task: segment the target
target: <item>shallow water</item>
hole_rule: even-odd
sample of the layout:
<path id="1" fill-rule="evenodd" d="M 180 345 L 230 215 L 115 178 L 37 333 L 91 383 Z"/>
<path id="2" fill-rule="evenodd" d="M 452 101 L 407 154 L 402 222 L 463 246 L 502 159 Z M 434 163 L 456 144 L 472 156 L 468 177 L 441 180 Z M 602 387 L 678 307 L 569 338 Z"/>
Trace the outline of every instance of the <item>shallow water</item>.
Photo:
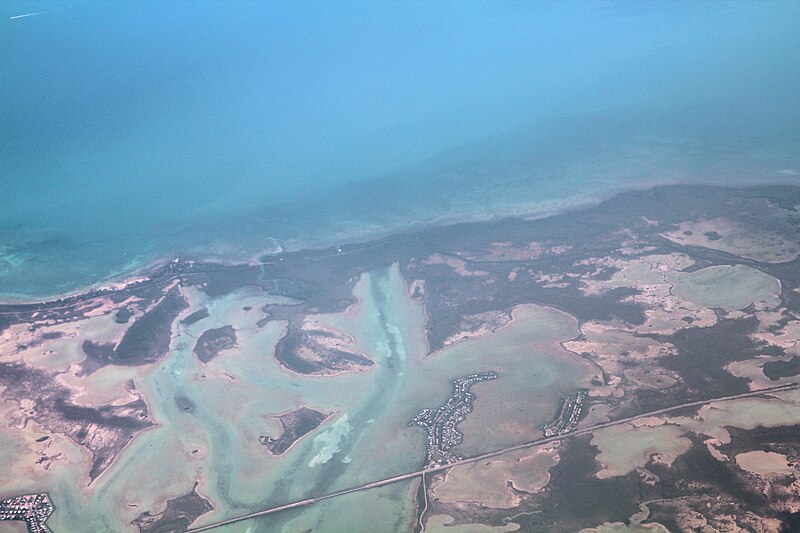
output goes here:
<path id="1" fill-rule="evenodd" d="M 800 35 L 795 31 L 800 9 L 796 2 L 680 3 L 599 2 L 561 3 L 448 3 L 206 2 L 190 6 L 178 1 L 159 2 L 158 8 L 134 2 L 10 2 L 0 5 L 0 43 L 4 75 L 0 83 L 0 297 L 21 299 L 65 293 L 134 270 L 158 258 L 189 255 L 249 258 L 279 245 L 289 248 L 329 244 L 436 221 L 546 211 L 606 196 L 622 189 L 675 181 L 730 183 L 797 181 L 800 170 Z M 46 13 L 19 19 L 9 17 L 33 11 Z"/>
<path id="2" fill-rule="evenodd" d="M 495 334 L 475 341 L 465 341 L 430 358 L 424 358 L 424 314 L 420 304 L 409 298 L 397 266 L 371 273 L 355 290 L 363 305 L 359 313 L 349 315 L 347 320 L 331 320 L 354 335 L 378 365 L 357 379 L 369 380 L 369 392 L 355 396 L 350 408 L 346 410 L 348 431 L 329 423 L 286 458 L 292 482 L 271 498 L 272 503 L 296 500 L 415 470 L 423 466 L 425 432 L 407 424 L 422 408 L 435 408 L 449 397 L 452 379 L 494 368 L 500 373 L 499 390 L 487 390 L 492 382 L 476 384 L 472 391 L 478 396 L 474 410 L 459 427 L 465 434 L 465 444 L 456 451 L 468 455 L 539 437 L 541 424 L 550 419 L 562 394 L 587 383 L 594 376 L 590 365 L 560 349 L 557 343 L 575 335 L 575 321 L 557 310 L 532 306 L 516 314 L 513 322 Z M 387 514 L 375 513 L 358 518 L 363 530 L 386 531 L 386 516 L 409 525 L 414 509 L 413 487 L 402 484 L 379 491 L 360 492 L 359 507 L 387 510 Z M 340 525 L 330 517 L 349 516 L 351 503 L 338 498 L 297 513 L 296 519 L 286 516 L 260 520 L 255 531 L 294 531 L 312 527 L 317 531 L 340 531 Z M 342 395 L 349 375 L 325 379 L 325 386 L 337 387 Z M 491 436 L 480 430 L 481 440 L 475 438 L 479 427 L 493 427 Z M 317 395 L 316 389 L 308 389 L 308 395 Z M 514 372 L 503 372 L 514 365 Z M 320 457 L 329 460 L 320 465 Z"/>
<path id="3" fill-rule="evenodd" d="M 191 307 L 186 314 L 205 306 L 210 315 L 189 326 L 176 322 L 169 356 L 147 367 L 103 367 L 81 383 L 91 388 L 81 400 L 103 402 L 127 397 L 125 386 L 131 379 L 147 402 L 156 426 L 136 436 L 112 466 L 87 487 L 90 456 L 68 438 L 53 434 L 53 452 L 62 451 L 66 458 L 45 471 L 30 462 L 30 454 L 17 454 L 14 450 L 37 449 L 33 441 L 40 435 L 32 423 L 24 430 L 0 435 L 0 448 L 7 458 L 6 470 L 26 483 L 13 485 L 15 490 L 47 488 L 59 508 L 49 523 L 56 530 L 123 531 L 144 511 L 161 512 L 165 500 L 187 493 L 198 480 L 198 492 L 213 501 L 215 509 L 197 522 L 207 523 L 413 471 L 424 466 L 426 432 L 408 422 L 424 408 L 437 408 L 450 396 L 452 379 L 494 369 L 499 375 L 497 380 L 474 384 L 475 408 L 459 427 L 466 437 L 455 453 L 471 455 L 538 438 L 541 424 L 550 419 L 563 395 L 589 383 L 597 371 L 586 361 L 560 348 L 559 343 L 577 335 L 575 319 L 555 309 L 531 305 L 518 307 L 510 324 L 487 336 L 461 341 L 426 358 L 425 313 L 420 302 L 410 297 L 398 264 L 362 275 L 353 292 L 359 303 L 344 312 L 313 317 L 319 327 L 337 329 L 353 336 L 357 347 L 377 363 L 365 371 L 331 376 L 303 376 L 286 371 L 274 358 L 275 345 L 285 333 L 285 323 L 276 320 L 258 327 L 265 303 L 293 305 L 252 288 L 244 288 L 214 300 L 195 288 L 183 288 Z M 379 489 L 228 528 L 232 532 L 249 526 L 255 531 L 337 531 L 356 520 L 364 531 L 401 530 L 413 520 L 417 479 Z M 274 416 L 306 406 L 331 415 L 319 428 L 306 435 L 280 456 L 274 456 L 258 441 L 261 435 L 277 436 L 281 429 Z M 114 336 L 110 315 L 88 320 L 74 337 L 64 339 L 50 366 L 60 369 L 70 364 L 85 336 Z M 192 351 L 202 331 L 227 325 L 235 327 L 238 348 L 226 350 L 204 365 Z M 352 511 L 353 500 L 361 510 Z"/>

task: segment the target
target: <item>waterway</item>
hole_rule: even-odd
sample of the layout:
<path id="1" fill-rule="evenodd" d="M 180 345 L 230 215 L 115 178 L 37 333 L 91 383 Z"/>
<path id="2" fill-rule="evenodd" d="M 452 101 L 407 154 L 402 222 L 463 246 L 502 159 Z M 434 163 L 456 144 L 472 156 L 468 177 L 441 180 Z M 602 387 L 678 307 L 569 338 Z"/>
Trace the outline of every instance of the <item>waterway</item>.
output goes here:
<path id="1" fill-rule="evenodd" d="M 273 298 L 255 288 L 244 288 L 223 297 L 211 298 L 194 288 L 183 289 L 193 309 L 208 308 L 209 316 L 189 326 L 176 324 L 169 356 L 149 367 L 103 367 L 83 382 L 92 389 L 85 400 L 101 402 L 124 397 L 130 379 L 148 403 L 155 426 L 136 437 L 107 471 L 88 487 L 88 454 L 66 438 L 56 436 L 53 451 L 62 450 L 68 460 L 57 461 L 46 471 L 31 466 L 13 451 L 27 449 L 39 434 L 33 425 L 23 432 L 3 433 L 0 445 L 8 454 L 7 470 L 29 480 L 28 488 L 47 486 L 58 508 L 50 523 L 56 531 L 125 531 L 142 512 L 161 512 L 165 501 L 187 493 L 198 480 L 198 492 L 213 502 L 215 510 L 200 518 L 199 525 L 417 470 L 425 461 L 425 431 L 408 423 L 423 408 L 436 408 L 450 396 L 452 380 L 477 372 L 496 371 L 499 379 L 474 384 L 474 410 L 459 427 L 466 437 L 454 453 L 471 455 L 538 438 L 541 425 L 551 418 L 562 396 L 587 383 L 596 375 L 593 366 L 561 348 L 559 342 L 577 335 L 576 320 L 561 311 L 529 304 L 515 309 L 512 322 L 485 337 L 464 340 L 426 358 L 425 313 L 420 301 L 412 298 L 397 264 L 363 274 L 353 290 L 358 303 L 342 313 L 315 316 L 317 324 L 353 336 L 356 348 L 375 360 L 375 365 L 363 371 L 330 376 L 303 376 L 284 369 L 274 358 L 275 345 L 285 333 L 286 323 L 273 320 L 259 327 L 264 304 L 293 305 L 293 300 Z M 399 531 L 414 520 L 416 480 L 410 481 L 254 521 L 246 526 L 253 531 L 342 531 L 356 524 L 364 531 Z M 281 456 L 274 456 L 259 441 L 259 435 L 277 436 L 282 428 L 274 417 L 306 405 L 330 416 Z M 191 351 L 204 330 L 226 325 L 235 327 L 238 346 L 203 364 Z M 50 362 L 54 369 L 69 366 L 82 337 L 60 340 L 60 352 Z M 84 327 L 99 335 L 114 336 L 114 329 L 99 323 L 106 319 L 96 318 Z M 227 530 L 242 531 L 240 524 Z"/>

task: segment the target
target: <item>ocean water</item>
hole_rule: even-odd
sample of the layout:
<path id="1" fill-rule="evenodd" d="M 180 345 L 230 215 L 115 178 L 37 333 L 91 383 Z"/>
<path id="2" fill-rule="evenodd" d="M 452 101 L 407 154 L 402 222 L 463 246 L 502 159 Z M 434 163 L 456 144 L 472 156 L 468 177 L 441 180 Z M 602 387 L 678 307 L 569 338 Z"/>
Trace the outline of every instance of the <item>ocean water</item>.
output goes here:
<path id="1" fill-rule="evenodd" d="M 180 255 L 245 260 L 270 250 L 327 245 L 443 221 L 543 213 L 605 197 L 625 189 L 674 182 L 740 184 L 800 181 L 800 2 L 184 2 L 4 2 L 0 7 L 0 299 L 29 299 L 61 294 L 130 273 L 158 259 Z"/>

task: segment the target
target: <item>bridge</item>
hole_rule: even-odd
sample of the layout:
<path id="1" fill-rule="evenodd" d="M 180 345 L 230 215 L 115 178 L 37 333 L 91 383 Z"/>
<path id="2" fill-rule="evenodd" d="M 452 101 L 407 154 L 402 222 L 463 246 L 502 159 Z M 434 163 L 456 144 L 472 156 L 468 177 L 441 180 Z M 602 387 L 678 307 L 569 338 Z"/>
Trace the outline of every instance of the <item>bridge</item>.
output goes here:
<path id="1" fill-rule="evenodd" d="M 384 486 L 398 482 L 450 469 L 456 466 L 477 462 L 518 450 L 535 447 L 549 443 L 592 433 L 598 430 L 631 422 L 637 419 L 660 415 L 688 408 L 751 397 L 772 393 L 784 392 L 800 388 L 797 382 L 777 386 L 757 389 L 744 393 L 683 403 L 616 420 L 600 423 L 568 433 L 534 440 L 466 458 L 447 464 L 405 473 L 319 496 L 265 509 L 197 527 L 186 529 L 187 533 L 207 531 L 240 522 L 270 515 L 291 509 L 310 506 L 318 502 L 357 492 Z"/>

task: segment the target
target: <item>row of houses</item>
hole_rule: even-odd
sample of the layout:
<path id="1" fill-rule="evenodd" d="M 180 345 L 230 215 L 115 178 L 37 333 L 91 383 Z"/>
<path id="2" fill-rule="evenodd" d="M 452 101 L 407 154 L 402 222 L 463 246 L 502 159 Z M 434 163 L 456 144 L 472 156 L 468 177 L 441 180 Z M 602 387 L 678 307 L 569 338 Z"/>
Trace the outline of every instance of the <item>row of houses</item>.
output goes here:
<path id="1" fill-rule="evenodd" d="M 52 514 L 54 507 L 47 493 L 40 493 L 17 496 L 0 501 L 0 520 L 25 521 L 29 533 L 51 533 L 51 530 L 47 527 L 45 523 L 48 517 Z"/>

